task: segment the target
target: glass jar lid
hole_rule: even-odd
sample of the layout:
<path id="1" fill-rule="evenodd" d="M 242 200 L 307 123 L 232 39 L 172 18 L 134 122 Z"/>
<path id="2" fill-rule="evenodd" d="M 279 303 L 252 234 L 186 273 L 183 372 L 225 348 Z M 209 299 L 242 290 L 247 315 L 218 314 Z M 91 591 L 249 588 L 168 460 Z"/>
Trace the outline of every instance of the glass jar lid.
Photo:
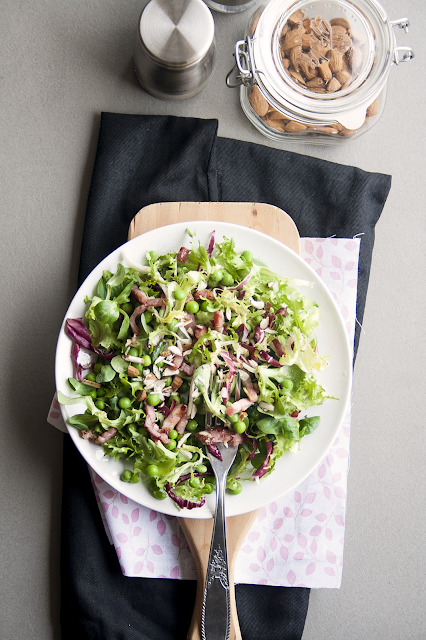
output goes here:
<path id="1" fill-rule="evenodd" d="M 301 0 L 290 3 L 283 0 L 272 0 L 262 11 L 253 33 L 248 39 L 249 55 L 255 80 L 267 100 L 279 111 L 290 111 L 301 118 L 325 123 L 334 120 L 351 129 L 361 126 L 365 118 L 365 105 L 375 99 L 386 81 L 393 59 L 392 54 L 395 42 L 392 26 L 383 9 L 375 0 L 357 0 L 353 3 L 346 0 L 327 1 L 323 0 Z"/>

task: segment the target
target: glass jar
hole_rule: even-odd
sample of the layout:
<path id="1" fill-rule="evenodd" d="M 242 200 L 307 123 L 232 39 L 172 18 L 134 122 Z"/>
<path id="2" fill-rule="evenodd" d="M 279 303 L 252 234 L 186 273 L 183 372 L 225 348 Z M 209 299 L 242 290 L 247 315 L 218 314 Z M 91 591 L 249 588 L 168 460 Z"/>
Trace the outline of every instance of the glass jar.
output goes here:
<path id="1" fill-rule="evenodd" d="M 409 22 L 406 18 L 390 21 L 383 7 L 375 0 L 298 1 L 272 0 L 268 4 L 260 6 L 249 21 L 245 39 L 237 42 L 235 48 L 237 83 L 231 80 L 233 72 L 228 73 L 227 84 L 232 87 L 240 85 L 240 101 L 244 112 L 257 129 L 270 139 L 323 144 L 342 143 L 369 130 L 380 117 L 385 105 L 387 83 L 391 66 L 410 59 L 415 55 L 409 47 L 397 46 L 394 27 L 398 26 L 408 31 Z"/>
<path id="2" fill-rule="evenodd" d="M 205 4 L 215 11 L 222 13 L 238 13 L 246 10 L 251 9 L 260 1 L 258 0 L 204 0 Z"/>

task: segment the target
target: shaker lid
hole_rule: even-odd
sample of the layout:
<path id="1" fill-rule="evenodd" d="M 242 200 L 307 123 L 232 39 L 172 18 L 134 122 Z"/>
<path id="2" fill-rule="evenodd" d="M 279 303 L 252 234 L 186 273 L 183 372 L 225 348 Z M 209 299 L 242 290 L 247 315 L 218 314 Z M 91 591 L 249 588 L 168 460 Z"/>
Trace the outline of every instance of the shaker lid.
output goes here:
<path id="1" fill-rule="evenodd" d="M 210 10 L 202 0 L 151 0 L 144 9 L 140 17 L 139 30 L 142 43 L 150 57 L 163 65 L 174 67 L 187 67 L 194 63 L 205 55 L 209 49 L 214 37 L 214 20 Z"/>

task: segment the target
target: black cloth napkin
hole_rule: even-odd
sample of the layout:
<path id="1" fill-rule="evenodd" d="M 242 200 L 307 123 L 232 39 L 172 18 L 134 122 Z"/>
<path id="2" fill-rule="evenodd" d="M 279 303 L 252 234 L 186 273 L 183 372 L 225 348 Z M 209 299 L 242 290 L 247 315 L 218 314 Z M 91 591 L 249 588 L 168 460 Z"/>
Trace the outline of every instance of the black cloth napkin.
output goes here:
<path id="1" fill-rule="evenodd" d="M 391 177 L 255 144 L 217 137 L 217 121 L 167 116 L 147 116 L 104 113 L 101 118 L 98 146 L 88 201 L 80 261 L 79 284 L 104 257 L 126 241 L 130 221 L 142 207 L 156 202 L 187 201 L 263 202 L 281 207 L 293 218 L 302 237 L 352 237 L 361 233 L 357 310 L 358 321 L 362 323 L 374 241 L 374 229 L 384 206 L 391 184 Z M 190 623 L 195 595 L 196 582 L 163 579 L 127 578 L 122 575 L 114 549 L 106 539 L 86 464 L 70 440 L 66 438 L 64 446 L 64 467 L 61 572 L 62 587 L 61 612 L 63 640 L 184 640 Z M 237 584 L 235 593 L 243 640 L 301 640 L 309 601 L 309 589 Z M 360 336 L 358 327 L 355 339 L 355 354 Z"/>

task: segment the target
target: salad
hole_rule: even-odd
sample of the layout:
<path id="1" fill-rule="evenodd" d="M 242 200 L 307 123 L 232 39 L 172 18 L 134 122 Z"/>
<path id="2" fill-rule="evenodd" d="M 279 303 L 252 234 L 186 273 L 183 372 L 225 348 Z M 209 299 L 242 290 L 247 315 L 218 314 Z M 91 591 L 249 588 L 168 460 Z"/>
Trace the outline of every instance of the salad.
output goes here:
<path id="1" fill-rule="evenodd" d="M 315 376 L 327 366 L 327 359 L 319 353 L 315 332 L 319 322 L 319 306 L 299 291 L 300 286 L 312 286 L 309 282 L 284 278 L 253 257 L 250 251 L 237 252 L 233 238 L 216 243 L 214 231 L 206 249 L 189 230 L 190 246 L 159 256 L 154 250 L 146 253 L 146 265 L 136 263 L 125 254 L 115 273 L 104 270 L 92 298 L 85 297 L 86 311 L 84 318 L 66 318 L 65 330 L 73 342 L 71 352 L 74 374 L 67 382 L 74 395 L 69 397 L 58 391 L 58 399 L 61 404 L 85 403 L 85 412 L 68 418 L 68 424 L 80 430 L 81 437 L 103 448 L 105 454 L 116 460 L 125 459 L 127 463 L 120 480 L 132 483 L 145 482 L 158 500 L 170 497 L 178 507 L 190 509 L 203 506 L 206 494 L 214 492 L 215 482 L 206 451 L 220 457 L 218 442 L 239 446 L 236 457 L 227 479 L 227 491 L 235 495 L 242 491 L 243 481 L 259 481 L 273 472 L 277 460 L 287 451 L 296 453 L 303 438 L 319 427 L 320 416 L 306 417 L 305 410 L 330 398 Z M 213 416 L 213 427 L 206 428 L 207 413 Z"/>

